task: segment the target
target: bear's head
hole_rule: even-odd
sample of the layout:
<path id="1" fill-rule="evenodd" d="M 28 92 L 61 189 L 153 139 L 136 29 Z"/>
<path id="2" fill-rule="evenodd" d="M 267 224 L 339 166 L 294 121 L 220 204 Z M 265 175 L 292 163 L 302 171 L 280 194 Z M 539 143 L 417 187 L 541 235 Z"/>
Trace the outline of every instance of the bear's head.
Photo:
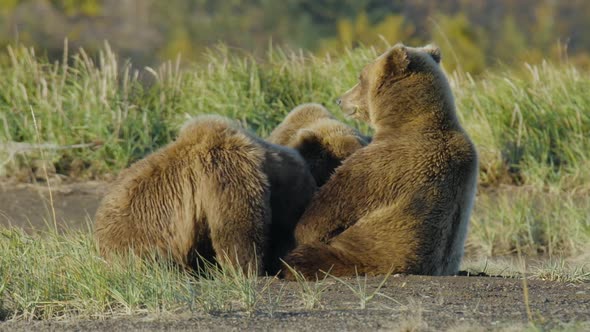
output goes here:
<path id="1" fill-rule="evenodd" d="M 403 121 L 405 116 L 411 116 L 403 113 L 411 111 L 405 107 L 418 99 L 429 99 L 423 92 L 444 92 L 447 83 L 440 67 L 441 53 L 438 47 L 431 45 L 418 48 L 409 47 L 402 44 L 396 44 L 372 62 L 364 67 L 359 76 L 359 82 L 352 88 L 343 94 L 338 103 L 343 111 L 347 116 L 368 122 L 374 126 L 381 120 L 384 115 L 379 113 L 386 109 L 390 121 Z M 394 110 L 396 119 L 392 119 L 392 106 Z M 441 76 L 444 81 L 441 88 L 440 80 Z"/>

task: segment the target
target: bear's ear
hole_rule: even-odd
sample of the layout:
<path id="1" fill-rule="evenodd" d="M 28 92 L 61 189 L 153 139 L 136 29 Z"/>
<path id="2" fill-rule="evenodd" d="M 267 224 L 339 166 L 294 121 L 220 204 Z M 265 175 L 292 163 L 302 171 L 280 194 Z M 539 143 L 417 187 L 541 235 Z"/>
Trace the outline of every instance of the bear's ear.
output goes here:
<path id="1" fill-rule="evenodd" d="M 304 159 L 308 159 L 308 156 L 319 155 L 322 149 L 322 143 L 319 137 L 314 131 L 306 129 L 301 129 L 297 132 L 296 137 L 297 143 L 295 147 L 304 158 Z"/>
<path id="2" fill-rule="evenodd" d="M 441 51 L 439 47 L 433 44 L 428 44 L 430 45 L 427 45 L 423 48 L 425 52 L 429 54 L 436 63 L 439 64 L 441 60 Z"/>
<path id="3" fill-rule="evenodd" d="M 408 51 L 406 47 L 402 44 L 398 42 L 391 50 L 387 58 L 387 63 L 386 72 L 394 72 L 398 75 L 406 71 L 409 64 Z"/>

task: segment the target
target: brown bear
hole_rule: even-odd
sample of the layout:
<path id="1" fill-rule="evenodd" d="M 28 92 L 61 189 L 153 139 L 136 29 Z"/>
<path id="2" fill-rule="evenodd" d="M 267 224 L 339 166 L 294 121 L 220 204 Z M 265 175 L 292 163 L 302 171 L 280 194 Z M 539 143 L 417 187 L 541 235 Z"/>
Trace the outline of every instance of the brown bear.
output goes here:
<path id="1" fill-rule="evenodd" d="M 367 138 L 363 136 L 355 129 L 335 119 L 332 115 L 324 106 L 314 103 L 300 105 L 293 109 L 282 122 L 273 131 L 268 138 L 269 142 L 290 147 L 298 151 L 306 161 L 318 186 L 322 186 L 341 163 L 354 152 L 367 144 Z"/>
<path id="2" fill-rule="evenodd" d="M 343 111 L 350 116 L 369 122 L 375 131 L 372 142 L 346 159 L 324 186 L 320 188 L 296 227 L 297 247 L 284 259 L 287 264 L 307 277 L 313 277 L 322 271 L 337 276 L 361 274 L 406 273 L 410 274 L 449 275 L 457 273 L 462 257 L 465 238 L 476 187 L 478 160 L 474 145 L 458 121 L 449 83 L 440 67 L 440 50 L 435 47 L 412 48 L 397 44 L 362 69 L 358 84 L 343 95 L 339 103 Z M 285 278 L 293 278 L 292 270 L 284 269 Z"/>
<path id="3" fill-rule="evenodd" d="M 303 160 L 296 151 L 267 143 L 244 130 L 228 119 L 216 116 L 201 116 L 185 123 L 175 141 L 132 165 L 121 173 L 96 212 L 95 235 L 101 254 L 109 258 L 113 253 L 124 254 L 131 250 L 140 256 L 151 252 L 170 256 L 174 262 L 186 267 L 201 268 L 201 259 L 222 262 L 229 258 L 229 263 L 237 264 L 246 270 L 252 268 L 262 274 L 264 265 L 274 273 L 278 269 L 279 259 L 293 244 L 293 228 L 315 190 L 315 183 Z"/>

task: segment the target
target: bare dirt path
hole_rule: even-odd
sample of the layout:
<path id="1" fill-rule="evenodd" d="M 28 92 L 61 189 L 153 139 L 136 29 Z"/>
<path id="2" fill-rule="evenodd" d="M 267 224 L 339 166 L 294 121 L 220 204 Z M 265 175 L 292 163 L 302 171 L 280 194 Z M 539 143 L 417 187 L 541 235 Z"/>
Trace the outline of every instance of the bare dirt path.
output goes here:
<path id="1" fill-rule="evenodd" d="M 321 299 L 321 306 L 317 309 L 303 310 L 299 290 L 300 284 L 293 282 L 274 282 L 272 292 L 284 294 L 279 304 L 272 305 L 262 304 L 256 313 L 235 312 L 215 314 L 208 314 L 201 312 L 184 312 L 155 315 L 119 317 L 100 320 L 13 322 L 0 323 L 0 330 L 7 331 L 49 330 L 72 331 L 121 331 L 160 330 L 174 331 L 191 330 L 296 330 L 323 331 L 358 330 L 394 330 L 427 331 L 452 330 L 471 331 L 500 329 L 510 327 L 520 330 L 528 326 L 529 322 L 524 296 L 522 280 L 490 277 L 445 277 L 404 276 L 390 278 L 379 292 L 386 296 L 377 296 L 367 304 L 366 309 L 360 309 L 359 298 L 344 284 L 335 280 L 326 280 L 327 288 Z M 590 285 L 561 283 L 536 280 L 528 280 L 530 316 L 537 327 L 550 329 L 567 327 L 571 330 L 582 331 L 590 329 Z M 367 293 L 374 291 L 381 280 L 377 277 L 368 279 Z M 344 280 L 350 285 L 356 285 L 356 278 Z"/>
<path id="2" fill-rule="evenodd" d="M 28 231 L 44 229 L 48 226 L 53 226 L 53 211 L 51 203 L 52 199 L 58 228 L 62 229 L 68 227 L 74 229 L 86 227 L 93 218 L 102 197 L 106 191 L 108 184 L 103 182 L 89 182 L 55 185 L 51 187 L 52 197 L 50 197 L 47 185 L 41 184 L 19 184 L 7 182 L 0 182 L 0 226 L 9 227 L 7 226 L 20 227 Z"/>

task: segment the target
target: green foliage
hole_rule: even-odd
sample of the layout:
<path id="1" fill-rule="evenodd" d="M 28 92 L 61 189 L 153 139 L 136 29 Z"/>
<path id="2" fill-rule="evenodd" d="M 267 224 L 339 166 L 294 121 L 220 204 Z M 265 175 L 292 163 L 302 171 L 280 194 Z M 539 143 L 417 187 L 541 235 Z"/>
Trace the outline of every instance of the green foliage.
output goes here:
<path id="1" fill-rule="evenodd" d="M 351 51 L 345 51 L 337 58 L 321 58 L 271 48 L 263 62 L 251 56 L 232 55 L 232 49 L 222 46 L 208 53 L 208 65 L 192 65 L 189 70 L 181 70 L 178 62 L 168 62 L 155 70 L 150 68 L 140 72 L 132 70 L 129 63 L 120 67 L 115 55 L 107 45 L 94 61 L 83 52 L 74 55 L 69 63 L 50 63 L 24 47 L 10 48 L 5 55 L 9 62 L 0 62 L 0 74 L 7 79 L 0 81 L 0 140 L 5 141 L 54 144 L 60 146 L 95 143 L 93 148 L 59 150 L 52 154 L 51 161 L 60 174 L 99 177 L 106 172 L 116 172 L 148 153 L 172 140 L 180 124 L 189 116 L 205 113 L 217 113 L 237 119 L 262 136 L 268 134 L 290 109 L 303 102 L 322 102 L 338 115 L 334 100 L 354 84 L 358 71 L 378 54 L 374 49 L 361 47 Z M 481 157 L 481 182 L 488 185 L 499 183 L 549 185 L 571 188 L 584 187 L 590 180 L 588 153 L 590 145 L 585 133 L 590 132 L 590 116 L 585 110 L 590 107 L 590 98 L 586 92 L 590 87 L 587 75 L 571 66 L 556 66 L 546 63 L 540 66 L 523 66 L 521 70 L 487 74 L 476 81 L 458 71 L 451 79 L 463 123 L 478 145 Z M 26 158 L 3 158 L 4 173 L 26 169 L 38 156 L 31 155 Z"/>
<path id="2" fill-rule="evenodd" d="M 413 33 L 414 28 L 410 23 L 405 21 L 401 15 L 388 15 L 379 23 L 375 25 L 370 25 L 367 14 L 363 12 L 358 15 L 354 21 L 347 19 L 338 19 L 337 28 L 338 33 L 336 38 L 323 40 L 319 43 L 323 46 L 319 49 L 324 52 L 338 51 L 339 52 L 361 45 L 382 45 L 384 42 L 389 45 L 401 40 L 408 40 Z"/>
<path id="3" fill-rule="evenodd" d="M 524 70 L 489 74 L 477 82 L 457 75 L 455 93 L 464 124 L 477 143 L 481 154 L 482 182 L 491 184 L 511 179 L 514 183 L 539 185 L 548 184 L 557 184 L 571 188 L 590 184 L 589 160 L 590 142 L 587 137 L 590 127 L 590 114 L 586 111 L 590 105 L 590 99 L 584 91 L 590 90 L 590 82 L 587 75 L 570 66 L 555 66 L 545 63 L 540 66 L 525 65 Z"/>
<path id="4" fill-rule="evenodd" d="M 499 59 L 509 59 L 512 57 L 522 55 L 527 52 L 527 41 L 519 26 L 515 17 L 510 15 L 504 18 L 501 25 L 501 30 L 499 34 L 497 43 L 503 46 L 497 48 L 496 54 Z"/>
<path id="5" fill-rule="evenodd" d="M 471 73 L 480 73 L 498 62 L 512 64 L 521 62 L 538 63 L 545 59 L 561 60 L 567 56 L 578 64 L 590 66 L 590 36 L 585 32 L 590 28 L 586 13 L 590 12 L 590 2 L 586 1 L 484 0 L 475 2 L 451 0 L 414 2 L 374 0 L 292 0 L 280 1 L 258 0 L 221 1 L 203 0 L 147 1 L 87 0 L 7 0 L 0 3 L 0 46 L 18 42 L 23 42 L 47 53 L 51 60 L 59 59 L 65 37 L 76 47 L 82 46 L 92 55 L 99 50 L 103 40 L 107 39 L 122 58 L 132 58 L 134 64 L 144 66 L 175 58 L 180 52 L 185 59 L 206 60 L 205 51 L 215 43 L 222 42 L 237 50 L 243 50 L 263 57 L 269 43 L 292 49 L 302 48 L 319 55 L 340 53 L 344 49 L 365 45 L 369 46 L 382 45 L 382 38 L 391 45 L 400 42 L 415 45 L 435 41 L 445 49 L 447 69 L 460 68 Z M 43 13 L 43 20 L 38 19 L 38 13 Z"/>
<path id="6" fill-rule="evenodd" d="M 435 42 L 443 49 L 443 53 L 447 55 L 444 60 L 444 66 L 449 70 L 457 70 L 471 72 L 477 72 L 482 70 L 485 66 L 486 58 L 482 45 L 478 45 L 479 35 L 477 30 L 470 23 L 466 16 L 462 14 L 452 16 L 440 16 L 434 26 L 434 30 L 432 34 Z"/>
<path id="7" fill-rule="evenodd" d="M 63 11 L 69 16 L 83 15 L 88 16 L 95 16 L 101 13 L 101 0 L 50 0 L 51 3 L 58 8 Z"/>
<path id="8" fill-rule="evenodd" d="M 195 66 L 192 70 L 180 71 L 178 63 L 167 63 L 156 70 L 148 69 L 140 74 L 132 70 L 128 64 L 119 69 L 115 55 L 106 47 L 95 62 L 83 52 L 74 55 L 72 64 L 50 64 L 34 55 L 33 51 L 19 47 L 9 49 L 10 63 L 0 67 L 2 76 L 11 78 L 0 82 L 0 137 L 2 141 L 32 142 L 51 142 L 60 146 L 97 142 L 96 149 L 61 150 L 53 161 L 58 172 L 79 172 L 80 164 L 86 176 L 97 176 L 105 172 L 117 171 L 171 140 L 180 124 L 189 116 L 205 113 L 218 113 L 240 120 L 262 135 L 268 133 L 293 106 L 308 101 L 321 101 L 334 108 L 333 100 L 343 91 L 353 84 L 356 70 L 375 55 L 372 50 L 361 50 L 330 65 L 325 60 L 276 50 L 270 52 L 264 65 L 249 57 L 232 56 L 229 48 L 222 47 L 210 53 L 208 66 Z M 8 164 L 10 170 L 15 171 L 24 166 L 16 159 Z M 146 86 L 140 82 L 140 78 L 153 81 Z M 38 125 L 38 132 L 33 123 L 34 119 Z"/>
<path id="9" fill-rule="evenodd" d="M 11 12 L 16 7 L 19 2 L 19 0 L 2 0 L 4 1 L 0 2 L 0 12 L 4 11 L 5 12 Z"/>

